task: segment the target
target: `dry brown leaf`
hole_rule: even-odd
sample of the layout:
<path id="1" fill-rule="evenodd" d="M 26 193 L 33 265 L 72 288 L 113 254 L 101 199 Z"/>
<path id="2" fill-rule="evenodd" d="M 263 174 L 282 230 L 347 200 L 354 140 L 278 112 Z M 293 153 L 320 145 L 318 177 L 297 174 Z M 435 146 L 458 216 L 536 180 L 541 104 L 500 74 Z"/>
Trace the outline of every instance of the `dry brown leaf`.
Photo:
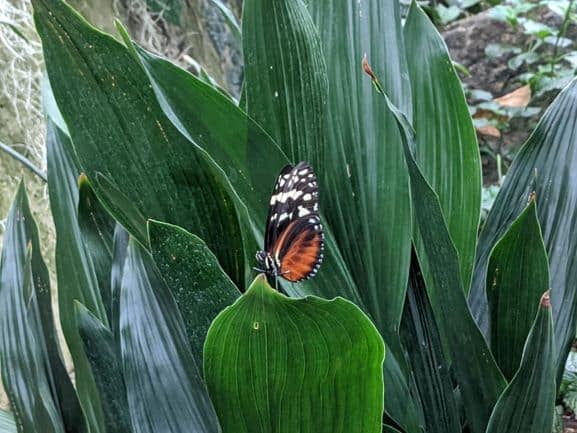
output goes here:
<path id="1" fill-rule="evenodd" d="M 517 89 L 494 100 L 496 102 L 500 105 L 505 107 L 518 108 L 522 108 L 527 107 L 531 99 L 531 90 L 530 85 L 526 85 Z"/>
<path id="2" fill-rule="evenodd" d="M 488 136 L 496 138 L 500 138 L 501 136 L 501 132 L 495 126 L 491 125 L 483 125 L 485 126 L 476 127 L 477 132 L 481 134 L 482 135 Z"/>

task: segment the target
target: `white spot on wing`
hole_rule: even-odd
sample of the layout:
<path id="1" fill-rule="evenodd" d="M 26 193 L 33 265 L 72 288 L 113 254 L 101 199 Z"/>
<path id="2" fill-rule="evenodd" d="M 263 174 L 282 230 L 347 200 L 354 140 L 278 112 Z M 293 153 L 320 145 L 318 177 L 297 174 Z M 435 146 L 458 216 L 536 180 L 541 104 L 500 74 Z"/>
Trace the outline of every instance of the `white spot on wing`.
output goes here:
<path id="1" fill-rule="evenodd" d="M 301 217 L 309 215 L 311 213 L 309 210 L 302 206 L 299 206 L 298 209 L 298 217 Z"/>

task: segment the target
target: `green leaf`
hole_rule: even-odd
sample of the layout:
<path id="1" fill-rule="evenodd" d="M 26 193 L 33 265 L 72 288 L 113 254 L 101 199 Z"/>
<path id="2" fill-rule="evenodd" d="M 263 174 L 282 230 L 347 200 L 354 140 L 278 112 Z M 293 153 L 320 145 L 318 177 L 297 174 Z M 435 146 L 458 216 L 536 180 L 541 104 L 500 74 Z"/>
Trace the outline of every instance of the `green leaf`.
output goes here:
<path id="1" fill-rule="evenodd" d="M 153 88 L 165 113 L 183 135 L 187 136 L 194 145 L 208 153 L 225 174 L 241 201 L 248 210 L 253 234 L 259 245 L 263 245 L 264 225 L 272 188 L 280 169 L 290 162 L 273 140 L 249 117 L 222 94 L 175 65 L 151 54 L 134 44 L 134 48 L 151 80 Z M 325 260 L 314 280 L 296 285 L 288 284 L 284 286 L 285 290 L 293 295 L 312 294 L 330 298 L 340 295 L 362 306 L 361 300 L 329 228 L 325 225 Z"/>
<path id="2" fill-rule="evenodd" d="M 487 295 L 489 302 L 491 348 L 497 362 L 506 378 L 510 380 L 518 369 L 526 339 L 536 314 L 540 297 L 548 289 L 549 277 L 547 256 L 538 220 L 535 200 L 531 199 L 530 203 L 495 246 L 490 257 L 487 274 Z"/>
<path id="3" fill-rule="evenodd" d="M 268 284 L 264 275 L 259 275 L 242 298 L 218 316 L 209 330 L 204 352 L 204 367 L 207 384 L 225 433 L 233 432 L 268 433 L 274 431 L 280 433 L 308 432 L 323 433 L 357 432 L 380 433 L 383 407 L 383 381 L 382 372 L 384 347 L 382 339 L 372 323 L 355 305 L 341 298 L 328 301 L 313 297 L 296 300 L 288 298 L 273 290 Z"/>
<path id="4" fill-rule="evenodd" d="M 232 304 L 240 295 L 239 291 L 220 266 L 217 259 L 202 240 L 179 227 L 155 221 L 149 221 L 148 229 L 152 256 L 173 296 L 180 311 L 188 338 L 191 351 L 197 365 L 202 366 L 202 352 L 207 332 L 214 318 L 226 307 Z"/>
<path id="5" fill-rule="evenodd" d="M 435 192 L 427 182 L 409 149 L 414 148 L 414 132 L 403 114 L 384 97 L 395 117 L 403 138 L 403 145 L 411 186 L 411 194 L 417 228 L 423 247 L 422 253 L 429 264 L 431 283 L 427 290 L 433 311 L 443 339 L 447 344 L 450 357 L 453 363 L 454 375 L 461 392 L 468 422 L 473 433 L 483 433 L 492 410 L 506 383 L 479 329 L 476 325 L 468 308 L 460 276 L 458 255 L 444 220 L 439 199 Z"/>
<path id="6" fill-rule="evenodd" d="M 487 428 L 487 433 L 540 433 L 552 431 L 555 402 L 555 359 L 554 338 L 549 291 L 543 295 L 538 311 L 526 342 L 520 367 L 516 374 L 497 402 Z"/>
<path id="7" fill-rule="evenodd" d="M 124 271 L 120 302 L 120 323 L 122 359 L 130 414 L 135 433 L 154 433 L 158 432 L 177 433 L 188 431 L 203 433 L 220 432 L 217 418 L 195 361 L 191 354 L 179 311 L 167 287 L 148 253 L 135 240 L 130 240 Z"/>
<path id="8" fill-rule="evenodd" d="M 111 281 L 111 310 L 110 329 L 114 336 L 116 342 L 119 348 L 120 336 L 119 328 L 120 324 L 120 296 L 123 276 L 129 240 L 129 235 L 123 227 L 117 224 L 115 230 L 113 240 L 113 257 L 110 275 Z"/>
<path id="9" fill-rule="evenodd" d="M 4 410 L 0 410 L 0 433 L 16 433 L 17 431 L 16 424 L 13 415 L 9 412 Z"/>
<path id="10" fill-rule="evenodd" d="M 122 372 L 122 368 L 113 335 L 101 322 L 80 303 L 75 303 L 79 332 L 83 342 L 84 348 L 93 371 L 96 384 L 101 396 L 106 432 L 111 433 L 128 433 L 132 432 L 125 385 Z"/>
<path id="11" fill-rule="evenodd" d="M 449 57 L 446 45 L 434 26 L 417 4 L 413 1 L 403 32 L 406 44 L 408 67 L 411 79 L 413 102 L 413 124 L 416 134 L 416 159 L 423 174 L 438 195 L 448 229 L 459 255 L 461 273 L 463 284 L 468 293 L 474 260 L 481 205 L 481 164 L 476 135 L 460 81 Z M 427 263 L 423 263 L 426 280 L 429 273 Z"/>
<path id="12" fill-rule="evenodd" d="M 73 150 L 69 139 L 48 117 L 46 144 L 47 148 L 48 186 L 50 204 L 56 231 L 56 247 L 55 251 L 58 288 L 59 315 L 64 335 L 74 363 L 78 395 L 92 433 L 103 431 L 103 420 L 99 397 L 78 331 L 74 309 L 74 301 L 79 301 L 101 320 L 106 323 L 107 318 L 90 255 L 82 239 L 77 216 L 78 195 L 77 182 L 80 171 L 73 157 Z"/>
<path id="13" fill-rule="evenodd" d="M 78 186 L 79 190 L 78 217 L 78 222 L 83 240 L 92 259 L 103 304 L 105 308 L 107 317 L 111 319 L 112 300 L 110 275 L 111 271 L 113 250 L 113 237 L 116 223 L 102 206 L 98 200 L 87 177 L 82 174 L 79 178 Z"/>
<path id="14" fill-rule="evenodd" d="M 53 379 L 47 367 L 47 356 L 44 339 L 38 321 L 38 298 L 36 294 L 35 279 L 32 261 L 42 260 L 33 249 L 38 247 L 37 229 L 31 215 L 23 183 L 21 183 L 8 215 L 0 264 L 0 365 L 2 380 L 12 408 L 18 416 L 18 424 L 23 432 L 34 432 L 38 426 L 42 426 L 43 430 L 50 433 L 65 433 L 64 425 L 59 409 L 59 403 L 53 399 Z M 43 291 L 47 288 L 37 288 Z"/>
<path id="15" fill-rule="evenodd" d="M 573 205 L 577 200 L 577 184 L 574 180 L 574 173 L 577 166 L 577 82 L 575 79 L 565 90 L 560 93 L 544 115 L 533 133 L 517 155 L 506 177 L 479 238 L 476 267 L 469 303 L 477 321 L 486 333 L 488 329 L 488 310 L 485 288 L 489 256 L 493 247 L 525 208 L 530 194 L 534 191 L 540 204 L 537 210 L 549 261 L 550 277 L 549 285 L 552 289 L 552 299 L 556 344 L 556 356 L 558 379 L 562 373 L 567 355 L 574 337 L 577 324 L 577 224 L 577 207 Z"/>
<path id="16" fill-rule="evenodd" d="M 422 406 L 425 414 L 425 431 L 432 433 L 460 433 L 461 429 L 458 409 L 453 394 L 453 384 L 449 369 L 450 365 L 443 352 L 443 347 L 437 324 L 428 297 L 425 283 L 416 254 L 413 253 L 406 301 L 400 330 L 402 341 L 407 353 Z"/>
<path id="17" fill-rule="evenodd" d="M 238 283 L 244 282 L 245 265 L 242 237 L 235 205 L 219 171 L 183 137 L 162 112 L 144 72 L 128 50 L 111 37 L 92 28 L 68 6 L 60 0 L 33 0 L 34 15 L 37 28 L 43 43 L 46 66 L 56 101 L 69 130 L 80 165 L 90 180 L 100 171 L 147 218 L 154 218 L 183 226 L 206 240 L 231 278 Z M 142 225 L 142 221 L 127 221 L 127 214 L 117 212 L 125 203 L 118 201 L 118 196 L 106 194 L 96 181 L 93 185 L 102 204 L 112 212 L 113 216 L 145 244 L 146 227 L 135 231 L 134 225 Z"/>

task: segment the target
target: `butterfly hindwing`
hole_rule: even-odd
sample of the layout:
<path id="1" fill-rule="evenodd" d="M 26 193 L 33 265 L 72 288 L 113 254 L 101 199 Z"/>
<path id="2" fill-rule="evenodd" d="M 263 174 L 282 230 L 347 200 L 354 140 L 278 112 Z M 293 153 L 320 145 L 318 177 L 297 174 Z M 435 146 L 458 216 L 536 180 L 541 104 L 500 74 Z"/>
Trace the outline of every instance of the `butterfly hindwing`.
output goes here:
<path id="1" fill-rule="evenodd" d="M 300 218 L 311 216 L 318 216 L 318 186 L 316 176 L 314 172 L 308 163 L 303 161 L 295 166 L 286 166 L 279 175 L 271 197 L 268 216 L 266 225 L 265 242 L 265 250 L 270 252 L 286 228 L 294 221 Z"/>

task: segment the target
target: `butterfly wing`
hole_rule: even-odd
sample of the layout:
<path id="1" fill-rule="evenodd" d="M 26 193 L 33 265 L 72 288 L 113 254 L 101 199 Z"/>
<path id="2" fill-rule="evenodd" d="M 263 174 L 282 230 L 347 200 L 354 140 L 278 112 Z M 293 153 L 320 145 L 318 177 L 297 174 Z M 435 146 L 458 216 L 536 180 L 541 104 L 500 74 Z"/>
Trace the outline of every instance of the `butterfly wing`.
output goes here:
<path id="1" fill-rule="evenodd" d="M 295 166 L 289 166 L 284 167 L 277 179 L 271 198 L 266 225 L 264 250 L 271 253 L 279 239 L 291 223 L 300 218 L 318 216 L 318 187 L 316 175 L 308 163 L 303 161 Z"/>
<path id="2" fill-rule="evenodd" d="M 280 275 L 289 281 L 296 282 L 306 279 L 315 275 L 318 270 L 323 258 L 324 236 L 320 219 L 318 215 L 312 215 L 299 218 L 291 223 L 289 225 L 278 240 L 273 250 L 273 254 L 280 263 Z"/>

